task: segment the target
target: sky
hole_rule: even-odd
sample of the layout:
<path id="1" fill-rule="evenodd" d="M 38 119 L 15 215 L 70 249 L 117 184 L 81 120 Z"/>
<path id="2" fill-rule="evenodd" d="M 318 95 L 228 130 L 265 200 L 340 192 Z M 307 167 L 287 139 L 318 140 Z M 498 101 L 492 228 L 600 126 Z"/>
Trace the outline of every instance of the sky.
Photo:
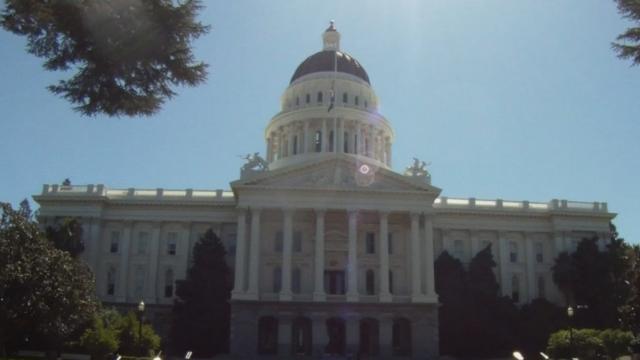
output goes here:
<path id="1" fill-rule="evenodd" d="M 368 73 L 381 104 L 380 110 L 397 132 L 393 150 L 393 169 L 401 172 L 415 156 L 428 162 L 434 185 L 443 189 L 442 196 L 546 202 L 554 198 L 582 201 L 607 201 L 621 236 L 634 243 L 640 243 L 640 166 L 640 100 L 640 68 L 616 57 L 609 44 L 631 24 L 620 16 L 613 1 L 597 0 L 538 1 L 472 0 L 262 1 L 206 1 L 199 20 L 211 26 L 211 32 L 194 42 L 196 57 L 210 65 L 208 83 L 194 88 L 177 88 L 179 95 L 168 102 L 156 116 L 131 118 L 85 117 L 73 111 L 70 104 L 47 91 L 46 86 L 63 78 L 64 74 L 43 71 L 42 60 L 25 52 L 26 40 L 0 29 L 0 200 L 15 203 L 40 192 L 44 183 L 59 183 L 69 177 L 74 184 L 100 183 L 112 188 L 229 189 L 229 182 L 238 178 L 243 154 L 265 151 L 264 130 L 270 119 L 279 111 L 280 97 L 299 63 L 322 48 L 321 35 L 333 18 L 342 36 L 341 48 L 359 61 Z"/>

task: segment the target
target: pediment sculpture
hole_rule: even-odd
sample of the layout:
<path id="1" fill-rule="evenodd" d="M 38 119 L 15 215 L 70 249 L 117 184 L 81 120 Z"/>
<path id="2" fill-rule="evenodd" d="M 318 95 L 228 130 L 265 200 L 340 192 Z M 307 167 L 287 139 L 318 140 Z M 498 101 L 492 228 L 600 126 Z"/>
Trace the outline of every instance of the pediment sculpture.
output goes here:
<path id="1" fill-rule="evenodd" d="M 414 157 L 413 160 L 414 160 L 413 164 L 405 169 L 404 175 L 418 180 L 425 181 L 427 184 L 431 184 L 431 176 L 426 167 L 431 164 L 420 160 Z"/>
<path id="2" fill-rule="evenodd" d="M 242 157 L 246 161 L 244 165 L 242 166 L 241 171 L 241 178 L 245 178 L 268 170 L 268 164 L 266 160 L 260 156 L 258 152 L 253 153 L 255 154 L 248 154 Z"/>

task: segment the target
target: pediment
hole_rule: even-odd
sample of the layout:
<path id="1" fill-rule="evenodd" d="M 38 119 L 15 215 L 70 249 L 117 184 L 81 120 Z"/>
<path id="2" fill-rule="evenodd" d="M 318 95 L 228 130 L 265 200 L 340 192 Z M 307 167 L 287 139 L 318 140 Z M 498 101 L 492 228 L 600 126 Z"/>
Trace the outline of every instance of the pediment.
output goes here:
<path id="1" fill-rule="evenodd" d="M 360 161 L 354 158 L 339 154 L 317 161 L 295 165 L 271 171 L 266 171 L 251 178 L 233 182 L 232 187 L 254 187 L 280 189 L 339 190 L 354 190 L 417 192 L 426 192 L 439 193 L 440 189 L 432 186 L 423 181 L 419 181 L 373 164 Z"/>

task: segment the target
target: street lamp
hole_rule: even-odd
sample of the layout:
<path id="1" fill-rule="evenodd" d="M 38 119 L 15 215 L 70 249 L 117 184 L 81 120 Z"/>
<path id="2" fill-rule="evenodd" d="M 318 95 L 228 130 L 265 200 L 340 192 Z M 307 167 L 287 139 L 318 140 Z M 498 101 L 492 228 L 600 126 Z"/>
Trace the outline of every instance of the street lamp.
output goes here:
<path id="1" fill-rule="evenodd" d="M 141 355 L 143 354 L 142 341 L 142 323 L 144 319 L 145 303 L 141 300 L 139 304 L 138 305 L 138 309 L 139 324 L 138 341 Z"/>
<path id="2" fill-rule="evenodd" d="M 573 357 L 574 350 L 573 341 L 573 336 L 572 321 L 574 314 L 574 308 L 570 305 L 567 309 L 567 315 L 569 319 L 569 323 L 570 347 L 570 351 L 572 354 L 571 358 L 572 357 Z"/>

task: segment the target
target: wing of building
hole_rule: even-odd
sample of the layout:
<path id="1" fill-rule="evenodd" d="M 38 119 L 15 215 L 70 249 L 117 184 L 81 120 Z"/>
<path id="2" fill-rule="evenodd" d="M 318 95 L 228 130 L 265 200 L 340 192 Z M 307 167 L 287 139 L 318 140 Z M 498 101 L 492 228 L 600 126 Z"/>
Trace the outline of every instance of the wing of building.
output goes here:
<path id="1" fill-rule="evenodd" d="M 172 302 L 175 281 L 184 278 L 193 245 L 209 227 L 225 242 L 235 274 L 232 296 L 232 354 L 247 358 L 276 354 L 282 358 L 293 354 L 352 353 L 432 358 L 438 355 L 438 297 L 434 288 L 434 259 L 445 250 L 466 264 L 480 250 L 490 245 L 497 263 L 496 273 L 502 292 L 521 304 L 540 297 L 559 303 L 564 301 L 552 281 L 551 267 L 558 252 L 574 250 L 578 241 L 586 237 L 608 238 L 610 220 L 614 217 L 605 203 L 558 200 L 539 202 L 439 197 L 441 189 L 431 185 L 431 177 L 422 161 L 417 160 L 401 174 L 391 169 L 392 147 L 395 137 L 391 122 L 378 112 L 378 101 L 363 65 L 340 48 L 340 35 L 332 24 L 322 35 L 323 49 L 304 60 L 295 71 L 282 98 L 280 111 L 269 122 L 265 131 L 266 157 L 248 156 L 239 180 L 231 182 L 231 190 L 111 189 L 103 185 L 45 185 L 41 194 L 33 197 L 40 205 L 40 219 L 46 226 L 66 217 L 78 217 L 83 222 L 86 248 L 83 256 L 96 274 L 98 296 L 105 302 L 133 306 L 142 299 L 156 309 L 167 309 Z"/>

